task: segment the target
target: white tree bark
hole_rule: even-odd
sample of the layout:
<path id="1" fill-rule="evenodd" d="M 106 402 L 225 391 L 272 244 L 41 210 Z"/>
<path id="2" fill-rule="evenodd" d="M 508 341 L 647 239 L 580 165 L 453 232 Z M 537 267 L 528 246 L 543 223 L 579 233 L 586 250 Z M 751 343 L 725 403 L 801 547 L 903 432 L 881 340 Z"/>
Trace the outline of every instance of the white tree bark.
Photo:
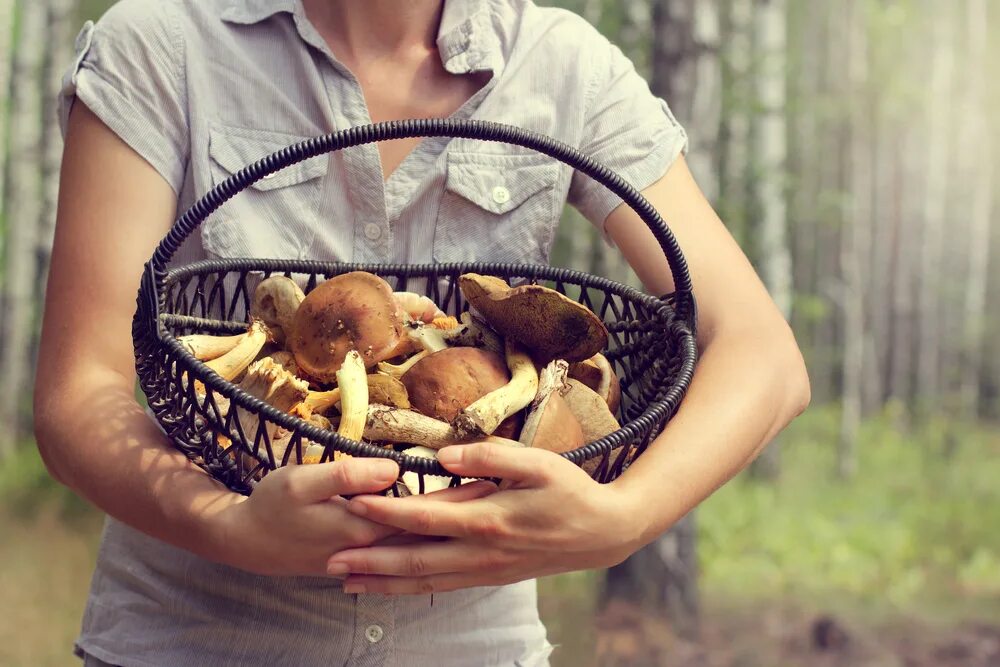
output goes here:
<path id="1" fill-rule="evenodd" d="M 0 375 L 4 380 L 0 385 L 0 424 L 4 425 L 0 438 L 0 458 L 10 453 L 23 433 L 24 410 L 30 399 L 30 364 L 29 355 L 38 296 L 34 293 L 36 274 L 36 236 L 40 211 L 40 197 L 41 93 L 41 69 L 45 44 L 46 9 L 43 2 L 26 2 L 21 4 L 19 46 L 15 54 L 10 125 L 10 170 L 8 182 L 7 235 L 4 293 L 5 314 L 0 354 Z"/>
<path id="2" fill-rule="evenodd" d="M 3 210 L 5 202 L 6 167 L 7 151 L 3 148 L 7 146 L 7 125 L 8 119 L 5 111 L 8 107 L 9 103 L 11 69 L 13 60 L 12 48 L 14 24 L 14 16 L 15 0 L 0 0 L 0 214 Z M 0 235 L 0 253 L 3 253 L 3 239 Z"/>
<path id="3" fill-rule="evenodd" d="M 927 406 L 940 397 L 941 351 L 942 344 L 941 325 L 942 283 L 944 279 L 943 250 L 945 238 L 949 184 L 949 159 L 954 127 L 954 117 L 952 113 L 952 86 L 955 62 L 954 51 L 954 9 L 947 8 L 943 11 L 933 2 L 935 18 L 932 24 L 932 36 L 929 49 L 930 61 L 928 110 L 929 114 L 926 160 L 927 180 L 924 199 L 925 225 L 923 232 L 920 274 L 920 330 L 917 372 L 917 396 L 920 404 Z"/>
<path id="4" fill-rule="evenodd" d="M 994 206 L 993 180 L 994 176 L 993 147 L 990 137 L 989 109 L 985 94 L 988 85 L 987 74 L 989 70 L 987 34 L 988 19 L 987 0 L 968 0 L 967 48 L 968 52 L 967 84 L 968 110 L 964 125 L 969 142 L 967 149 L 974 150 L 975 164 L 969 175 L 972 187 L 968 241 L 968 278 L 965 291 L 963 326 L 964 349 L 961 383 L 962 410 L 965 417 L 972 419 L 977 417 L 980 393 L 980 374 L 985 331 L 985 311 L 988 281 L 991 218 Z"/>
<path id="5" fill-rule="evenodd" d="M 841 255 L 841 266 L 843 281 L 842 305 L 844 318 L 844 348 L 842 364 L 842 418 L 840 440 L 838 451 L 838 473 L 846 478 L 854 474 L 857 466 L 856 443 L 862 415 L 862 387 L 865 358 L 865 310 L 866 258 L 871 239 L 871 185 L 872 173 L 867 129 L 870 119 L 866 117 L 863 105 L 853 104 L 851 111 L 849 156 L 849 185 L 851 203 L 842 234 Z M 847 73 L 853 100 L 862 92 L 868 75 L 865 43 L 864 24 L 859 0 L 849 0 L 847 4 Z"/>

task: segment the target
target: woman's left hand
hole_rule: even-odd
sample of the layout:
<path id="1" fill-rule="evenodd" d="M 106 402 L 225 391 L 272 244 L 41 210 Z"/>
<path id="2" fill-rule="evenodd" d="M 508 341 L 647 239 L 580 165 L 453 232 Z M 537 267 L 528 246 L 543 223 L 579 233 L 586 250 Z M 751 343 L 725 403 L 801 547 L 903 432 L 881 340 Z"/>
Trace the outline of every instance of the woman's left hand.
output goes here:
<path id="1" fill-rule="evenodd" d="M 577 466 L 557 454 L 539 449 L 523 449 L 487 443 L 448 447 L 439 451 L 439 461 L 447 470 L 465 477 L 489 477 L 505 479 L 504 488 L 478 499 L 452 504 L 421 495 L 404 498 L 361 496 L 351 499 L 347 510 L 370 520 L 400 528 L 409 533 L 447 538 L 437 541 L 405 545 L 373 546 L 340 551 L 329 560 L 329 574 L 348 574 L 344 587 L 346 593 L 425 594 L 478 586 L 495 586 L 568 571 L 608 567 L 619 563 L 639 547 L 645 513 L 617 483 L 598 484 Z"/>

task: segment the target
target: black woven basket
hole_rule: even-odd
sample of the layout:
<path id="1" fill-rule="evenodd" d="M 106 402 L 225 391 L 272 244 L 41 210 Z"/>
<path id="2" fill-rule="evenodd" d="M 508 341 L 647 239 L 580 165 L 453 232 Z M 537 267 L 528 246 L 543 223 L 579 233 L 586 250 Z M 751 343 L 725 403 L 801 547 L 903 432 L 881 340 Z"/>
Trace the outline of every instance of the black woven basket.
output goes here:
<path id="1" fill-rule="evenodd" d="M 425 474 L 452 477 L 450 484 L 460 483 L 434 460 L 414 457 L 371 444 L 351 441 L 263 403 L 222 378 L 184 349 L 176 338 L 191 333 L 233 334 L 245 331 L 254 282 L 269 275 L 281 274 L 305 281 L 307 292 L 328 277 L 354 270 L 370 271 L 387 280 L 397 290 L 421 290 L 446 312 L 456 314 L 468 308 L 457 286 L 460 274 L 471 272 L 545 284 L 588 306 L 604 320 L 610 334 L 606 355 L 621 381 L 620 430 L 561 456 L 579 465 L 594 459 L 593 477 L 602 483 L 616 478 L 673 416 L 689 385 L 696 361 L 695 308 L 687 266 L 672 234 L 650 203 L 615 173 L 572 148 L 550 138 L 514 127 L 488 122 L 431 119 L 396 121 L 356 127 L 292 145 L 249 165 L 207 193 L 178 219 L 145 266 L 132 325 L 138 376 L 149 405 L 171 441 L 191 459 L 232 490 L 248 495 L 265 473 L 287 463 L 301 461 L 304 438 L 325 447 L 323 460 L 332 459 L 334 450 L 357 456 L 393 458 L 404 472 L 417 473 L 422 493 Z M 581 272 L 539 265 L 480 263 L 413 265 L 358 264 L 245 258 L 204 261 L 167 270 L 171 260 L 183 241 L 224 202 L 269 174 L 324 153 L 375 142 L 412 137 L 452 137 L 513 144 L 549 155 L 594 179 L 622 198 L 649 226 L 666 255 L 674 279 L 675 293 L 657 299 L 625 285 Z M 282 459 L 275 460 L 264 424 L 265 419 L 293 434 Z M 244 432 L 236 405 L 260 418 L 256 431 Z M 195 379 L 204 383 L 204 392 L 195 392 Z"/>

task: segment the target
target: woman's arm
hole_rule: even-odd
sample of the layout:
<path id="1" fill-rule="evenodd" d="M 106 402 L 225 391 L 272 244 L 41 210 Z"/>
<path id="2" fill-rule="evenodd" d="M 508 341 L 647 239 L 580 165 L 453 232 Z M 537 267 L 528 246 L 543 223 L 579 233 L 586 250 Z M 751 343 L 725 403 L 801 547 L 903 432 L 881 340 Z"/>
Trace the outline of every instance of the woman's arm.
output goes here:
<path id="1" fill-rule="evenodd" d="M 455 538 L 448 542 L 404 547 L 380 547 L 346 550 L 331 559 L 339 571 L 351 571 L 346 590 L 413 593 L 509 582 L 571 570 L 614 565 L 656 537 L 754 459 L 770 439 L 804 409 L 809 400 L 809 384 L 803 361 L 790 329 L 747 260 L 696 185 L 682 157 L 644 194 L 674 230 L 689 265 L 698 305 L 700 359 L 692 385 L 675 418 L 618 481 L 598 486 L 578 468 L 555 454 L 539 450 L 513 450 L 482 444 L 445 448 L 438 454 L 443 466 L 464 476 L 502 477 L 515 482 L 513 487 L 476 501 L 447 507 L 426 498 L 358 498 L 348 506 L 354 513 L 410 531 Z M 673 289 L 668 265 L 651 232 L 631 209 L 621 205 L 606 219 L 607 231 L 650 291 L 661 295 Z"/>
<path id="2" fill-rule="evenodd" d="M 348 462 L 286 468 L 268 475 L 249 500 L 222 487 L 173 448 L 135 400 L 131 323 L 142 266 L 175 217 L 176 195 L 163 178 L 78 101 L 70 117 L 62 169 L 58 219 L 45 307 L 35 394 L 35 429 L 40 452 L 52 475 L 114 517 L 146 533 L 212 560 L 268 574 L 322 574 L 328 557 L 343 546 L 367 544 L 399 531 L 348 515 L 338 494 L 374 492 L 394 482 L 399 470 L 393 461 L 354 459 Z"/>

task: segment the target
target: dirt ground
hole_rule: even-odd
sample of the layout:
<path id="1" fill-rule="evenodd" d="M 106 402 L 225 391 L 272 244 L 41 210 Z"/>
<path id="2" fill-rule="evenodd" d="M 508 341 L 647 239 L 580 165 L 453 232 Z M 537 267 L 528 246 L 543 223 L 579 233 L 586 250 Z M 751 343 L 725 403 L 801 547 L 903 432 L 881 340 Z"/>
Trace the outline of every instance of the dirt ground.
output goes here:
<path id="1" fill-rule="evenodd" d="M 596 667 L 986 667 L 1000 667 L 1000 618 L 995 623 L 976 621 L 941 624 L 901 617 L 873 624 L 826 614 L 805 612 L 799 607 L 766 605 L 736 609 L 706 608 L 697 638 L 682 639 L 674 635 L 666 623 L 652 619 L 628 605 L 618 605 L 609 609 L 588 628 L 591 632 L 563 633 L 564 641 L 552 656 L 555 667 L 592 665 Z"/>

